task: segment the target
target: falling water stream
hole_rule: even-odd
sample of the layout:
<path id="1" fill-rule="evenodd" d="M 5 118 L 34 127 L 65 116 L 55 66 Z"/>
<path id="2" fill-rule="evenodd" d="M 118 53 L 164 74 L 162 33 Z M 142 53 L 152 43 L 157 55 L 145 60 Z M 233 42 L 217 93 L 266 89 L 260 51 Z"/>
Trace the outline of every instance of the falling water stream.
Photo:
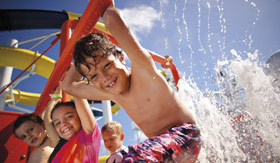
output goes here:
<path id="1" fill-rule="evenodd" d="M 224 4 L 224 1 L 218 0 L 179 0 L 173 1 L 159 0 L 162 15 L 170 18 L 170 13 L 165 12 L 168 5 L 174 4 L 174 11 L 172 14 L 176 26 L 173 33 L 178 35 L 178 52 L 177 57 L 181 64 L 185 68 L 181 74 L 182 78 L 179 82 L 179 95 L 184 99 L 185 103 L 193 112 L 197 120 L 197 124 L 201 130 L 202 135 L 203 145 L 198 160 L 203 163 L 206 162 L 259 162 L 263 163 L 272 162 L 280 162 L 280 112 L 278 111 L 280 107 L 280 101 L 279 86 L 272 85 L 273 77 L 269 76 L 265 71 L 266 65 L 259 60 L 260 53 L 257 48 L 253 46 L 254 41 L 250 32 L 255 25 L 259 21 L 260 11 L 255 3 L 247 0 L 242 2 L 254 11 L 254 18 L 247 26 L 243 32 L 244 36 L 241 40 L 235 40 L 231 42 L 241 42 L 243 50 L 236 48 L 231 48 L 227 38 L 227 29 Z M 165 21 L 162 21 L 162 28 L 167 30 L 168 26 Z M 169 48 L 168 38 L 165 38 L 165 49 Z M 195 10 L 197 15 L 188 15 L 190 10 Z M 202 59 L 199 63 L 195 62 L 196 59 Z"/>

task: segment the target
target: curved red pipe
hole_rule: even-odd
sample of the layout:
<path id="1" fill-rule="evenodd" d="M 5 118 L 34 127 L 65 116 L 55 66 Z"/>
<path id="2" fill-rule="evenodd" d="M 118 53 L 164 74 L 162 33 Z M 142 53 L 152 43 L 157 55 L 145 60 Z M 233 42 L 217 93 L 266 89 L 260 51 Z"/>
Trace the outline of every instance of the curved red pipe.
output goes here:
<path id="1" fill-rule="evenodd" d="M 84 12 L 75 29 L 75 31 L 66 45 L 60 57 L 57 62 L 53 71 L 49 78 L 43 91 L 40 98 L 39 99 L 35 109 L 35 114 L 40 114 L 45 108 L 50 98 L 49 94 L 53 93 L 59 82 L 64 74 L 71 65 L 73 48 L 77 40 L 82 36 L 88 34 L 97 22 L 104 12 L 107 7 L 112 4 L 113 4 L 113 0 L 91 0 L 88 5 Z"/>

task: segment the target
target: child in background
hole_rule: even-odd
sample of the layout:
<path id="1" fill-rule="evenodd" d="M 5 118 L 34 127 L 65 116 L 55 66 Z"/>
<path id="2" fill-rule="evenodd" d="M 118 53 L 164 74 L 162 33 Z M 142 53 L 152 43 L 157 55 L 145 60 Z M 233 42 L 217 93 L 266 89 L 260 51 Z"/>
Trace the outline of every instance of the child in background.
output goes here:
<path id="1" fill-rule="evenodd" d="M 98 158 L 101 140 L 100 130 L 92 112 L 88 103 L 87 100 L 74 97 L 75 102 L 61 102 L 56 104 L 51 113 L 51 118 L 54 126 L 58 135 L 63 139 L 68 140 L 59 150 L 51 161 L 54 162 L 89 162 L 96 163 L 98 162 Z"/>
<path id="2" fill-rule="evenodd" d="M 152 58 L 146 49 L 143 48 L 126 25 L 122 18 L 119 10 L 111 6 L 105 10 L 103 17 L 105 25 L 127 55 L 131 62 L 131 70 L 126 66 L 124 61 L 124 57 L 110 41 L 107 36 L 101 33 L 90 34 L 80 39 L 76 44 L 73 52 L 74 64 L 69 70 L 62 83 L 62 89 L 66 92 L 75 96 L 92 100 L 111 100 L 122 106 L 127 113 L 149 139 L 142 143 L 129 146 L 129 150 L 126 154 L 123 150 L 123 162 L 182 162 L 184 163 L 196 161 L 201 147 L 200 132 L 196 125 L 195 118 L 177 94 L 168 84 L 164 78 L 158 71 Z M 85 76 L 89 82 L 83 81 L 81 76 Z"/>
<path id="3" fill-rule="evenodd" d="M 41 118 L 41 117 L 34 114 L 29 114 L 18 117 L 14 124 L 14 133 L 16 137 L 24 141 L 27 145 L 35 147 L 30 156 L 28 160 L 28 163 L 46 163 L 54 148 L 58 142 L 59 138 L 52 124 L 47 120 L 50 115 L 50 111 L 53 106 L 59 101 L 59 97 L 53 97 L 49 102 L 45 111 L 43 115 L 44 118 L 44 122 Z"/>
<path id="4" fill-rule="evenodd" d="M 113 121 L 106 124 L 102 127 L 101 132 L 104 143 L 105 148 L 110 152 L 110 156 L 107 158 L 106 163 L 116 163 L 122 161 L 123 156 L 122 155 L 120 152 L 123 150 L 127 152 L 128 152 L 128 150 L 123 144 L 124 135 L 122 127 L 120 123 L 115 121 Z"/>

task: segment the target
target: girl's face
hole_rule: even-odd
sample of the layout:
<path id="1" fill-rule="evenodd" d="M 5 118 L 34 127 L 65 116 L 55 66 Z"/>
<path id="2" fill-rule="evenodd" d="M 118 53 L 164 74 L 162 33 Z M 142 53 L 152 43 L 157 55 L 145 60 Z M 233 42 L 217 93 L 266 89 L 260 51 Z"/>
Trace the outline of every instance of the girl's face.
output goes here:
<path id="1" fill-rule="evenodd" d="M 76 111 L 75 108 L 74 108 L 70 106 L 61 106 L 55 109 L 57 110 L 54 111 L 52 116 L 53 124 L 59 136 L 64 139 L 68 140 L 73 136 L 78 133 L 81 127 L 81 123 Z"/>
<path id="2" fill-rule="evenodd" d="M 18 127 L 15 131 L 16 136 L 22 140 L 27 144 L 30 146 L 35 146 L 37 147 L 43 144 L 44 141 L 47 136 L 46 132 L 44 128 L 41 124 L 35 123 L 31 121 L 26 121 Z"/>
<path id="3" fill-rule="evenodd" d="M 115 152 L 120 148 L 121 148 L 123 144 L 122 142 L 124 138 L 124 134 L 118 134 L 111 130 L 107 130 L 107 131 L 102 132 L 102 136 L 106 149 L 110 151 L 110 153 L 114 153 Z"/>

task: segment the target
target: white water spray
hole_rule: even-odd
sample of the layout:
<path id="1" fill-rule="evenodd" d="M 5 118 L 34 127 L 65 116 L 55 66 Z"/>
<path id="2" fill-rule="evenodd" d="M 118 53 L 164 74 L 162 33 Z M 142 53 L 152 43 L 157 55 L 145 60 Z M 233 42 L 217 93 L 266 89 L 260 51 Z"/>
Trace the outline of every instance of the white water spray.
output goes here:
<path id="1" fill-rule="evenodd" d="M 198 160 L 203 163 L 208 162 L 218 163 L 223 162 L 280 162 L 280 115 L 279 111 L 280 105 L 280 95 L 276 88 L 280 87 L 273 85 L 274 78 L 265 73 L 264 68 L 266 65 L 258 58 L 262 55 L 254 46 L 253 34 L 251 32 L 258 23 L 261 12 L 256 2 L 247 1 L 239 2 L 249 6 L 255 12 L 255 16 L 244 29 L 243 34 L 243 38 L 231 40 L 228 37 L 228 32 L 226 12 L 224 6 L 231 2 L 217 0 L 185 0 L 184 2 L 180 1 L 175 1 L 174 21 L 176 25 L 174 32 L 178 32 L 178 55 L 172 55 L 179 59 L 182 66 L 187 68 L 181 71 L 186 74 L 179 83 L 179 94 L 196 117 L 198 126 L 201 129 L 203 144 Z M 169 1 L 169 3 L 161 4 L 161 11 L 164 13 L 173 2 Z M 190 15 L 189 12 L 197 7 L 196 15 Z M 241 48 L 231 48 L 232 44 L 238 44 Z M 166 47 L 168 46 L 170 38 L 165 40 Z M 164 24 L 165 30 L 169 24 Z M 206 37 L 204 41 L 203 36 Z"/>

